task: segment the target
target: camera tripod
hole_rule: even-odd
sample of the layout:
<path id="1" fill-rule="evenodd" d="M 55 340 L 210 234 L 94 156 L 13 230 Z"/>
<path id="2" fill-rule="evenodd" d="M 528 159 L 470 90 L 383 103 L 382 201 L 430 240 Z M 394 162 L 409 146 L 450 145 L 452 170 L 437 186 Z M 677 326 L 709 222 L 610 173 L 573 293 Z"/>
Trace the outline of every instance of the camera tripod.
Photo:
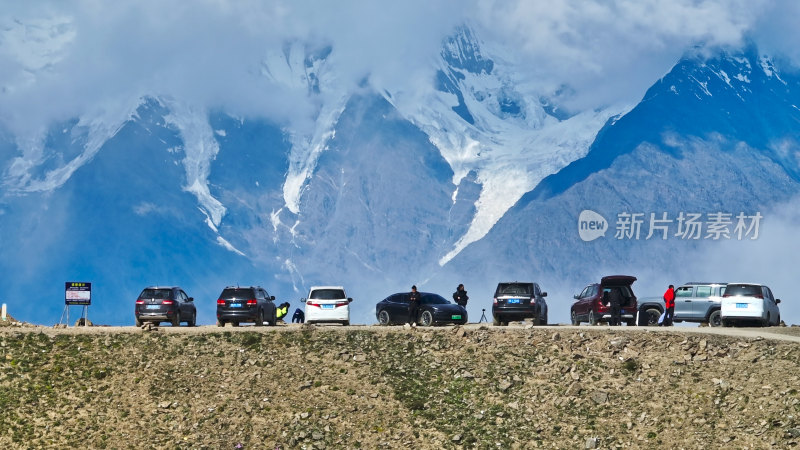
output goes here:
<path id="1" fill-rule="evenodd" d="M 485 309 L 486 308 L 482 309 L 482 315 L 478 323 L 485 322 L 489 323 L 488 322 L 488 320 L 485 315 Z"/>

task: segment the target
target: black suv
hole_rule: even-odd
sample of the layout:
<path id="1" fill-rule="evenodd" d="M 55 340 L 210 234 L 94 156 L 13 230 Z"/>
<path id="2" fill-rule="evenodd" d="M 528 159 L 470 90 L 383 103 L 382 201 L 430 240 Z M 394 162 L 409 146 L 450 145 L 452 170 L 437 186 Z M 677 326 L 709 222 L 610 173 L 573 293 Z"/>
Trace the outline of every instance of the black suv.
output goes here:
<path id="1" fill-rule="evenodd" d="M 545 298 L 548 294 L 542 291 L 537 283 L 529 282 L 501 282 L 497 286 L 493 302 L 492 311 L 494 325 L 505 326 L 511 321 L 521 321 L 527 318 L 532 318 L 535 325 L 547 325 L 548 315 L 548 310 Z"/>
<path id="2" fill-rule="evenodd" d="M 136 326 L 140 326 L 145 322 L 151 322 L 158 324 L 164 321 L 168 321 L 174 326 L 179 326 L 181 322 L 186 322 L 188 326 L 192 327 L 196 325 L 196 308 L 193 302 L 193 298 L 188 296 L 180 287 L 164 287 L 152 286 L 144 289 L 138 297 L 135 303 L 135 320 Z"/>
<path id="3" fill-rule="evenodd" d="M 276 314 L 275 297 L 270 295 L 260 286 L 241 287 L 235 286 L 229 286 L 224 289 L 217 300 L 217 309 L 216 313 L 218 326 L 224 327 L 225 323 L 230 323 L 234 326 L 238 326 L 242 322 L 253 322 L 257 326 L 263 326 L 265 321 L 274 326 L 277 320 Z"/>

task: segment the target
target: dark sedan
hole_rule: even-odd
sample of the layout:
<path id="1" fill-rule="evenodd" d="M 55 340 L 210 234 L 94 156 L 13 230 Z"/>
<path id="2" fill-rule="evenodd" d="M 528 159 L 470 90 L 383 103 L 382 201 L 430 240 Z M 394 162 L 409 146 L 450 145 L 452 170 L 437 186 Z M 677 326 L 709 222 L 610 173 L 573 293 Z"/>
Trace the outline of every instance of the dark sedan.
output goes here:
<path id="1" fill-rule="evenodd" d="M 417 317 L 413 317 L 413 322 L 418 323 L 422 326 L 430 326 L 444 324 L 467 324 L 467 313 L 466 309 L 436 294 L 420 292 L 421 299 Z M 376 316 L 380 325 L 401 324 L 409 322 L 408 312 L 409 304 L 409 293 L 398 293 L 389 296 L 376 304 Z"/>

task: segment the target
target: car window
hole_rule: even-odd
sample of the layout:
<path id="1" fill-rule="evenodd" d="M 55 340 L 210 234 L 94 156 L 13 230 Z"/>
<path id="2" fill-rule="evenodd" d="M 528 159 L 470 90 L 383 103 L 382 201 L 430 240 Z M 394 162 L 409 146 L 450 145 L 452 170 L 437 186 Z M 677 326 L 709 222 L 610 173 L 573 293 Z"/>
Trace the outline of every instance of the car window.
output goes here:
<path id="1" fill-rule="evenodd" d="M 429 294 L 421 296 L 421 304 L 426 304 L 430 305 L 435 304 L 450 304 L 453 303 L 444 298 L 438 295 L 434 294 Z"/>
<path id="2" fill-rule="evenodd" d="M 390 302 L 401 303 L 405 303 L 405 304 L 409 303 L 408 294 L 394 294 L 396 295 L 392 295 L 389 299 Z"/>
<path id="3" fill-rule="evenodd" d="M 188 297 L 185 293 L 184 291 L 180 291 L 180 299 L 183 303 L 184 302 L 188 301 Z"/>
<path id="4" fill-rule="evenodd" d="M 533 286 L 532 283 L 499 283 L 497 290 L 497 296 L 507 296 L 511 295 L 530 296 L 533 290 Z"/>
<path id="5" fill-rule="evenodd" d="M 726 288 L 725 294 L 729 296 L 754 296 L 763 295 L 762 291 L 760 286 L 756 285 L 742 284 L 729 284 Z"/>
<path id="6" fill-rule="evenodd" d="M 701 297 L 703 298 L 710 297 L 712 292 L 712 287 L 710 286 L 697 286 L 696 289 L 696 297 Z"/>
<path id="7" fill-rule="evenodd" d="M 345 297 L 344 291 L 340 289 L 316 289 L 311 292 L 309 298 L 313 299 L 326 300 L 344 299 Z"/>
<path id="8" fill-rule="evenodd" d="M 590 287 L 588 295 L 590 297 L 594 297 L 598 295 L 600 289 L 600 285 L 596 284 L 591 286 Z"/>
<path id="9" fill-rule="evenodd" d="M 725 294 L 726 290 L 726 286 L 720 286 L 718 296 L 723 296 Z"/>
<path id="10" fill-rule="evenodd" d="M 138 298 L 149 299 L 166 299 L 170 298 L 171 290 L 169 289 L 144 289 Z"/>
<path id="11" fill-rule="evenodd" d="M 676 297 L 692 297 L 693 290 L 693 286 L 680 286 L 676 291 Z"/>
<path id="12" fill-rule="evenodd" d="M 219 298 L 228 299 L 250 299 L 255 298 L 255 294 L 254 289 L 250 288 L 225 288 Z"/>
<path id="13" fill-rule="evenodd" d="M 588 286 L 584 288 L 584 289 L 578 296 L 579 299 L 586 298 L 589 294 L 590 286 Z"/>

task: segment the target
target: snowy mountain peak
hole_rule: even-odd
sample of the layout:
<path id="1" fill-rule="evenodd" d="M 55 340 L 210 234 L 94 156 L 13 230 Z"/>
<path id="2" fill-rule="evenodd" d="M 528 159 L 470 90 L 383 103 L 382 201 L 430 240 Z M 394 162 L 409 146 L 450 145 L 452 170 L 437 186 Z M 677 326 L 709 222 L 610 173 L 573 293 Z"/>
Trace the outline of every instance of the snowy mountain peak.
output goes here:
<path id="1" fill-rule="evenodd" d="M 441 53 L 442 58 L 451 68 L 466 71 L 475 74 L 491 74 L 494 67 L 494 61 L 483 55 L 481 51 L 481 46 L 480 42 L 469 27 L 465 26 L 460 26 L 453 35 L 445 39 Z"/>
<path id="2" fill-rule="evenodd" d="M 754 94 L 763 90 L 770 91 L 786 92 L 786 81 L 782 78 L 772 59 L 768 55 L 759 54 L 757 49 L 751 45 L 739 51 L 720 51 L 710 54 L 703 49 L 697 49 L 687 54 L 661 81 L 660 85 L 667 85 L 670 92 L 674 95 L 688 95 L 709 101 L 716 96 L 721 96 L 728 101 L 746 102 L 754 100 Z M 658 83 L 645 95 L 645 102 L 652 95 L 658 95 L 661 90 Z"/>

